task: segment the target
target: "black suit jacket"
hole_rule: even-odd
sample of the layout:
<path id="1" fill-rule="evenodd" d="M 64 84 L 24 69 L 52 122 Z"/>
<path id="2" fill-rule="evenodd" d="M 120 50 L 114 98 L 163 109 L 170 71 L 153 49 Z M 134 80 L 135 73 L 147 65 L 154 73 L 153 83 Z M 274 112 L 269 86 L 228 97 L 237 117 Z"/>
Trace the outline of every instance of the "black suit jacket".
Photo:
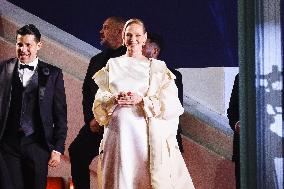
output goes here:
<path id="1" fill-rule="evenodd" d="M 65 90 L 64 86 L 63 75 L 61 69 L 43 62 L 39 60 L 38 65 L 38 89 L 39 103 L 40 117 L 42 122 L 42 126 L 44 133 L 44 139 L 48 146 L 50 151 L 55 150 L 59 152 L 64 153 L 65 141 L 67 133 L 67 110 Z M 18 61 L 16 58 L 14 58 L 9 60 L 5 61 L 0 64 L 0 121 L 0 142 L 4 133 L 9 110 L 10 106 L 11 88 L 12 79 L 14 70 Z"/>
<path id="2" fill-rule="evenodd" d="M 183 87 L 182 78 L 182 74 L 177 70 L 171 67 L 169 67 L 169 70 L 176 76 L 175 83 L 177 85 L 178 91 L 178 97 L 182 105 L 183 105 Z"/>
<path id="3" fill-rule="evenodd" d="M 169 70 L 176 76 L 175 83 L 177 85 L 178 91 L 178 97 L 182 105 L 183 105 L 183 90 L 182 75 L 179 71 L 171 67 L 169 67 Z M 176 138 L 179 146 L 180 151 L 183 153 L 184 151 L 182 142 L 181 131 L 181 123 L 179 123 L 178 127 L 177 134 Z"/>
<path id="4" fill-rule="evenodd" d="M 98 89 L 97 85 L 92 78 L 94 74 L 105 66 L 106 66 L 107 61 L 111 58 L 117 57 L 122 55 L 126 53 L 126 49 L 123 45 L 117 49 L 114 50 L 110 49 L 105 50 L 91 58 L 87 71 L 84 81 L 82 89 L 83 96 L 83 100 L 82 102 L 83 106 L 84 120 L 86 125 L 90 124 L 89 123 L 94 117 L 92 110 L 93 103 L 94 101 L 95 95 Z"/>
<path id="5" fill-rule="evenodd" d="M 235 79 L 232 92 L 231 95 L 229 105 L 229 107 L 227 111 L 227 116 L 229 120 L 229 124 L 231 128 L 234 132 L 233 147 L 233 159 L 234 161 L 239 160 L 239 151 L 240 153 L 239 146 L 239 135 L 235 130 L 235 125 L 239 120 L 239 74 L 237 74 L 235 78 Z"/>

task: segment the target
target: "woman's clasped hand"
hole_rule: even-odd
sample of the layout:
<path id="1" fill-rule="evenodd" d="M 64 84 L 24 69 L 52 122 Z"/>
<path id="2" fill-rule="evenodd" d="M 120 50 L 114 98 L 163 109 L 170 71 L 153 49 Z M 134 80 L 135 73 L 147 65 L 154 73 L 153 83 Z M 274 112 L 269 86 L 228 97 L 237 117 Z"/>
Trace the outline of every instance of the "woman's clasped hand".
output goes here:
<path id="1" fill-rule="evenodd" d="M 136 105 L 142 102 L 142 96 L 141 96 L 136 93 L 130 92 L 131 91 L 127 92 L 121 92 L 116 96 L 116 100 L 117 104 L 122 105 Z"/>

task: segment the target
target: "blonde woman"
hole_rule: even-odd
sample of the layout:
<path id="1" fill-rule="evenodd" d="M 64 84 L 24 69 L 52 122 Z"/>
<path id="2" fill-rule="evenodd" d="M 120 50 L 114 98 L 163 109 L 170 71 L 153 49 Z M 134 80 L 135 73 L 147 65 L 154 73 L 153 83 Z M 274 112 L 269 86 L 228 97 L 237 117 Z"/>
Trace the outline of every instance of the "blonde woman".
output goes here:
<path id="1" fill-rule="evenodd" d="M 102 153 L 102 159 L 101 166 L 102 176 L 100 179 L 101 187 L 105 189 L 194 189 L 192 181 L 178 147 L 176 138 L 179 116 L 183 113 L 183 109 L 178 97 L 178 91 L 174 81 L 175 77 L 167 68 L 165 63 L 159 60 L 146 58 L 142 53 L 142 49 L 147 39 L 147 35 L 144 24 L 140 19 L 131 19 L 126 22 L 123 31 L 123 42 L 127 49 L 126 54 L 119 57 L 110 59 L 105 67 L 94 75 L 94 79 L 99 88 L 94 100 L 93 110 L 96 120 L 100 125 L 105 127 L 105 131 L 101 147 Z"/>

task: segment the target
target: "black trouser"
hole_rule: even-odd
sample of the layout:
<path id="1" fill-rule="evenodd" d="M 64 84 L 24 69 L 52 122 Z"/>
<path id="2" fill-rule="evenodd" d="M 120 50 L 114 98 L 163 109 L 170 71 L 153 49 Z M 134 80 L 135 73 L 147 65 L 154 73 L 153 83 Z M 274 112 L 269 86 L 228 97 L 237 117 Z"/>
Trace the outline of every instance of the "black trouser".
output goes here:
<path id="1" fill-rule="evenodd" d="M 239 147 L 240 143 L 240 138 L 239 133 L 238 135 L 235 131 L 234 135 L 233 144 L 233 154 L 232 159 L 235 163 L 235 175 L 236 189 L 240 189 L 240 145 Z"/>
<path id="2" fill-rule="evenodd" d="M 0 152 L 0 188 L 3 189 L 13 189 L 11 180 L 10 179 L 7 167 L 4 159 L 3 158 L 1 150 Z"/>
<path id="3" fill-rule="evenodd" d="M 235 177 L 236 185 L 236 189 L 240 189 L 240 161 L 239 156 L 235 161 Z"/>
<path id="4" fill-rule="evenodd" d="M 74 140 L 70 145 L 68 151 L 69 149 L 69 154 L 71 165 L 71 173 L 73 182 L 76 189 L 90 189 L 90 173 L 89 166 L 94 158 L 99 154 L 99 149 L 100 143 L 103 137 L 103 132 L 97 133 L 93 133 L 90 129 L 88 125 L 84 125 L 77 136 Z"/>
<path id="5" fill-rule="evenodd" d="M 11 182 L 12 188 L 17 189 L 46 189 L 47 178 L 48 170 L 48 161 L 50 157 L 50 153 L 44 145 L 35 140 L 31 137 L 22 136 L 18 138 L 14 138 L 8 141 L 3 141 L 0 148 L 3 159 L 6 165 Z"/>
<path id="6" fill-rule="evenodd" d="M 177 133 L 176 140 L 177 138 L 178 145 L 181 152 L 182 154 L 184 151 L 182 142 L 181 131 L 181 126 L 179 122 Z"/>

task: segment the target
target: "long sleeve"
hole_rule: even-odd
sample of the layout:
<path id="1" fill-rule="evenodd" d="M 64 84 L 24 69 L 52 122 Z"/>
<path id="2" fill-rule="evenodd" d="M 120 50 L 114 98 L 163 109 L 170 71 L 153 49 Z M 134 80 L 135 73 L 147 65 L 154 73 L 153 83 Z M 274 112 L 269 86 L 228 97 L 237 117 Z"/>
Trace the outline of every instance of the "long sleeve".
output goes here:
<path id="1" fill-rule="evenodd" d="M 227 116 L 229 120 L 229 124 L 233 131 L 235 131 L 235 125 L 239 120 L 239 87 L 239 73 L 235 78 L 235 79 L 231 95 L 229 105 L 229 107 L 227 111 Z"/>
<path id="2" fill-rule="evenodd" d="M 64 153 L 64 149 L 67 132 L 67 108 L 65 91 L 64 84 L 63 75 L 61 71 L 61 69 L 56 80 L 55 84 L 55 88 L 53 104 L 53 110 L 54 128 L 54 132 L 53 136 L 55 141 L 54 148 L 54 149 L 62 154 Z"/>
<path id="3" fill-rule="evenodd" d="M 102 126 L 107 126 L 110 117 L 116 106 L 115 101 L 115 94 L 112 94 L 109 89 L 109 86 L 108 82 L 109 78 L 108 70 L 107 66 L 106 66 L 95 74 L 93 78 L 96 84 L 98 85 L 99 89 L 96 94 L 92 109 L 93 111 L 94 116 L 97 122 Z"/>
<path id="4" fill-rule="evenodd" d="M 82 104 L 83 106 L 84 120 L 86 124 L 90 124 L 89 123 L 94 117 L 92 110 L 92 106 L 94 101 L 95 95 L 98 89 L 98 87 L 95 82 L 92 78 L 93 75 L 105 65 L 102 65 L 103 61 L 101 60 L 102 58 L 102 54 L 99 54 L 94 57 L 91 60 L 88 67 L 86 75 L 84 80 L 82 89 L 83 99 Z"/>
<path id="5" fill-rule="evenodd" d="M 169 120 L 170 119 L 177 118 L 182 114 L 184 110 L 178 97 L 178 90 L 174 80 L 175 76 L 167 69 L 165 69 L 164 73 L 160 74 L 159 72 L 157 75 L 157 80 L 161 79 L 161 85 L 154 96 L 147 96 L 143 98 L 144 106 L 144 110 L 147 118 L 148 117 L 155 117 L 161 119 Z"/>

